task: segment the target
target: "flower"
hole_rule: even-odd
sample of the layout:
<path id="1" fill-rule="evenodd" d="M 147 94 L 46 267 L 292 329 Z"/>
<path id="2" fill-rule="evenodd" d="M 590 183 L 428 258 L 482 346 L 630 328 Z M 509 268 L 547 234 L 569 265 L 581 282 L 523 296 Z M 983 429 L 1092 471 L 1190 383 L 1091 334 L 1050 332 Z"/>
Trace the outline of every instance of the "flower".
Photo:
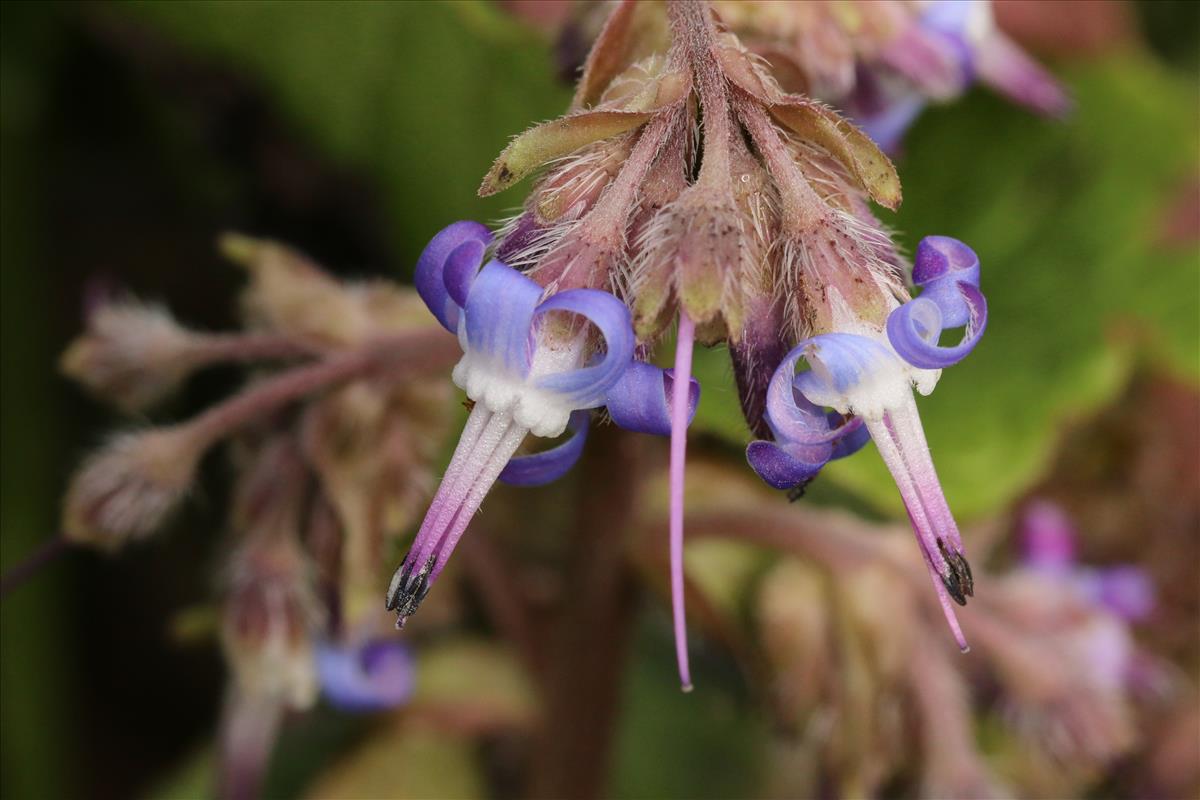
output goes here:
<path id="1" fill-rule="evenodd" d="M 1145 571 L 1133 565 L 1123 564 L 1107 567 L 1085 567 L 1076 562 L 1076 529 L 1062 507 L 1050 501 L 1038 500 L 1027 507 L 1021 520 L 1022 561 L 1026 568 L 1041 576 L 1072 587 L 1079 596 L 1095 607 L 1103 609 L 1128 622 L 1140 622 L 1149 617 L 1156 605 L 1155 586 Z"/>
<path id="2" fill-rule="evenodd" d="M 811 331 L 815 317 L 810 299 L 826 295 L 825 282 L 835 282 L 847 293 L 883 309 L 899 287 L 894 249 L 866 199 L 894 209 L 900 201 L 900 184 L 892 164 L 866 135 L 828 108 L 802 95 L 785 93 L 766 63 L 756 57 L 718 20 L 707 2 L 672 2 L 663 6 L 625 2 L 615 6 L 589 55 L 569 114 L 520 134 L 501 154 L 479 188 L 483 196 L 503 190 L 545 164 L 521 214 L 501 229 L 497 252 L 548 287 L 615 286 L 630 308 L 639 346 L 651 347 L 676 323 L 675 375 L 690 375 L 693 345 L 728 342 L 743 408 L 752 431 L 768 433 L 762 415 L 768 380 L 791 343 Z M 677 656 L 682 685 L 690 685 L 684 629 L 682 500 L 686 451 L 687 384 L 676 383 L 673 390 L 670 471 L 670 564 Z"/>
<path id="3" fill-rule="evenodd" d="M 483 261 L 492 236 L 480 223 L 465 221 L 452 224 L 433 238 L 418 261 L 415 280 L 419 293 L 441 324 L 459 336 L 464 355 L 453 371 L 453 380 L 475 402 L 455 452 L 408 555 L 396 571 L 386 596 L 387 609 L 396 611 L 400 627 L 423 600 L 495 480 L 519 485 L 541 485 L 562 476 L 582 453 L 588 425 L 587 409 L 606 406 L 613 421 L 632 430 L 663 434 L 670 430 L 666 395 L 685 393 L 685 424 L 698 401 L 699 383 L 675 384 L 670 372 L 633 360 L 634 340 L 628 308 L 609 293 L 586 288 L 552 292 L 498 260 Z M 545 452 L 513 457 L 528 435 L 554 439 L 570 429 L 570 438 Z"/>
<path id="4" fill-rule="evenodd" d="M 1018 103 L 1047 116 L 1061 116 L 1069 110 L 1070 100 L 1057 81 L 997 28 L 992 16 L 991 4 L 983 0 L 940 0 L 928 4 L 897 34 L 859 64 L 853 90 L 843 96 L 827 98 L 848 112 L 883 149 L 894 152 L 908 127 L 929 102 L 945 102 L 957 98 L 977 79 Z"/>
<path id="5" fill-rule="evenodd" d="M 317 671 L 323 695 L 334 707 L 349 711 L 372 711 L 390 708 L 403 704 L 412 694 L 415 678 L 415 669 L 412 657 L 407 647 L 395 640 L 373 639 L 357 644 L 347 644 L 325 641 L 317 645 L 315 654 Z"/>
<path id="6" fill-rule="evenodd" d="M 933 390 L 942 369 L 962 359 L 977 345 L 987 323 L 986 301 L 979 290 L 980 270 L 977 256 L 968 246 L 952 238 L 936 236 L 923 239 L 918 248 L 912 280 L 924 289 L 919 297 L 893 308 L 882 327 L 843 312 L 836 331 L 814 335 L 799 343 L 778 367 L 769 385 L 766 416 L 775 440 L 757 440 L 747 447 L 747 459 L 758 474 L 775 488 L 793 488 L 811 480 L 827 461 L 851 454 L 872 438 L 897 484 L 945 614 L 961 649 L 968 648 L 949 601 L 964 605 L 973 592 L 973 576 L 964 555 L 962 539 L 940 487 L 912 393 L 913 386 L 926 395 Z M 966 327 L 962 342 L 953 346 L 940 346 L 937 339 L 945 328 Z M 803 359 L 811 369 L 796 375 L 796 366 Z"/>

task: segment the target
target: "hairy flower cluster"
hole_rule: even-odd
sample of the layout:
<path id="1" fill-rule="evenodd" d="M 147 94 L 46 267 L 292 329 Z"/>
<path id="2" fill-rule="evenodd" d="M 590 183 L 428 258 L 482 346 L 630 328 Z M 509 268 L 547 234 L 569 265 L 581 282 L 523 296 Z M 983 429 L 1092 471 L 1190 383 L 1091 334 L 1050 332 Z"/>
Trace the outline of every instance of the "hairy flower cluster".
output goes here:
<path id="1" fill-rule="evenodd" d="M 762 490 L 724 464 L 702 461 L 689 476 L 697 500 L 688 516 L 692 533 L 702 540 L 696 555 L 711 571 L 696 570 L 696 594 L 707 610 L 697 620 L 719 632 L 726 613 L 739 619 L 747 607 L 754 623 L 745 648 L 731 648 L 736 655 L 757 647 L 749 663 L 765 671 L 769 708 L 776 724 L 770 758 L 778 760 L 776 796 L 807 797 L 825 787 L 837 795 L 873 797 L 911 782 L 920 797 L 1074 796 L 1136 747 L 1141 732 L 1135 723 L 1137 707 L 1151 700 L 1140 686 L 1149 656 L 1139 651 L 1127 606 L 1081 592 L 1078 578 L 1107 570 L 1064 559 L 1071 538 L 1040 504 L 1019 525 L 1027 546 L 1019 568 L 1000 573 L 981 569 L 976 578 L 990 590 L 970 616 L 975 645 L 970 659 L 960 659 L 938 630 L 942 609 L 926 589 L 923 571 L 901 525 L 868 523 L 845 512 L 801 506 L 783 507 L 769 503 Z M 786 553 L 745 586 L 735 611 L 721 604 L 738 550 L 749 542 Z"/>
<path id="2" fill-rule="evenodd" d="M 860 59 L 882 57 L 903 32 L 905 53 L 938 37 L 917 35 L 925 20 L 902 4 L 639 3 L 629 0 L 615 5 L 585 62 L 569 114 L 516 136 L 486 175 L 479 193 L 497 192 L 541 169 L 523 210 L 498 233 L 497 256 L 544 286 L 546 294 L 583 287 L 610 289 L 628 304 L 639 346 L 649 349 L 675 320 L 678 324 L 675 375 L 690 375 L 693 342 L 728 344 L 746 423 L 759 438 L 746 452 L 752 467 L 771 485 L 797 493 L 829 460 L 851 454 L 872 437 L 897 482 L 935 586 L 960 647 L 967 648 L 950 603 L 965 604 L 975 587 L 960 535 L 938 483 L 911 392 L 932 392 L 942 369 L 964 358 L 978 343 L 988 320 L 977 258 L 967 245 L 945 237 L 926 238 L 912 278 L 923 292 L 915 301 L 905 284 L 905 264 L 870 203 L 894 209 L 902 199 L 894 165 L 867 133 L 812 96 L 854 91 Z M 684 400 L 677 382 L 671 417 L 671 567 L 679 665 L 684 686 L 689 685 L 683 618 L 683 466 L 686 454 Z M 965 336 L 953 348 L 938 344 L 944 330 L 963 327 Z M 946 21 L 937 16 L 939 42 L 949 47 Z"/>
<path id="3" fill-rule="evenodd" d="M 70 483 L 63 505 L 63 533 L 69 540 L 111 551 L 158 532 L 192 489 L 202 458 L 222 442 L 230 442 L 236 488 L 228 528 L 234 541 L 223 569 L 221 641 L 233 675 L 223 730 L 227 780 L 234 794 L 252 792 L 284 711 L 309 708 L 321 695 L 340 707 L 364 711 L 403 704 L 413 689 L 410 656 L 382 624 L 376 600 L 386 580 L 385 564 L 433 488 L 432 470 L 452 411 L 447 383 L 417 379 L 452 363 L 455 341 L 430 323 L 417 293 L 382 281 L 344 283 L 283 244 L 227 235 L 221 247 L 251 275 L 241 300 L 246 330 L 232 333 L 197 333 L 175 322 L 165 309 L 122 298 L 102 306 L 89 318 L 87 331 L 70 346 L 61 364 L 65 373 L 126 412 L 141 411 L 168 396 L 199 368 L 224 363 L 254 365 L 254 377 L 240 393 L 185 422 L 122 432 L 86 459 Z"/>
<path id="4" fill-rule="evenodd" d="M 718 18 L 763 63 L 786 91 L 800 93 L 830 104 L 847 114 L 887 151 L 897 150 L 908 127 L 926 105 L 953 102 L 977 81 L 1039 114 L 1058 117 L 1070 109 L 1070 99 L 1059 83 L 996 25 L 990 0 L 813 0 L 809 2 L 775 2 L 771 0 L 715 0 L 711 3 Z M 585 8 L 564 31 L 563 40 L 592 39 L 604 21 L 599 8 Z"/>

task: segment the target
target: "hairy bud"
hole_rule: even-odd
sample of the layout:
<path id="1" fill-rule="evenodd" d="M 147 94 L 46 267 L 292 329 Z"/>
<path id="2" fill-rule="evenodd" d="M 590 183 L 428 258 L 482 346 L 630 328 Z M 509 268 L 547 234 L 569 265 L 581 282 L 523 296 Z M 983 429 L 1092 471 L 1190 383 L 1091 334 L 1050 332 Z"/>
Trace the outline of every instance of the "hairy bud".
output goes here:
<path id="1" fill-rule="evenodd" d="M 297 251 L 278 243 L 227 233 L 220 239 L 220 248 L 226 256 L 248 270 L 252 280 L 242 296 L 243 312 L 251 326 L 290 334 L 302 339 L 334 346 L 342 346 L 362 341 L 369 327 L 369 321 L 363 308 L 343 285 Z"/>
<path id="2" fill-rule="evenodd" d="M 310 569 L 294 537 L 255 537 L 235 553 L 231 566 L 222 633 L 222 643 L 239 688 L 248 695 L 277 698 L 293 708 L 307 708 L 316 700 L 318 688 L 312 640 L 313 631 L 321 619 L 320 609 L 312 590 Z"/>
<path id="3" fill-rule="evenodd" d="M 120 435 L 84 462 L 72 480 L 64 502 L 62 526 L 67 539 L 113 551 L 130 540 L 145 538 L 157 530 L 191 486 L 202 448 L 186 428 L 164 428 Z"/>
<path id="4" fill-rule="evenodd" d="M 188 374 L 192 366 L 187 357 L 196 336 L 179 325 L 164 307 L 125 299 L 101 306 L 89 317 L 86 333 L 74 340 L 61 357 L 59 367 L 64 375 L 79 382 L 97 397 L 111 402 L 127 413 L 138 412 L 159 402 L 176 390 Z"/>

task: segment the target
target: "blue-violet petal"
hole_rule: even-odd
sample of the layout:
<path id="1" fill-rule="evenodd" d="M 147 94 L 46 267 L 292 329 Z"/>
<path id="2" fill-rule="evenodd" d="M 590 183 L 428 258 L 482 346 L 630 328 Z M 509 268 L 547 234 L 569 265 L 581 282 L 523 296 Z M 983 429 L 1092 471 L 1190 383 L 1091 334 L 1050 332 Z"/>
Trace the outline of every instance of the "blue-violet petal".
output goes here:
<path id="1" fill-rule="evenodd" d="M 443 271 L 450 254 L 466 242 L 477 242 L 486 247 L 491 241 L 491 234 L 487 227 L 477 222 L 467 220 L 453 223 L 434 236 L 419 257 L 414 276 L 414 283 L 419 295 L 442 325 L 454 334 L 457 330 L 460 307 L 447 293 Z"/>
<path id="2" fill-rule="evenodd" d="M 588 289 L 575 289 L 552 295 L 536 309 L 538 314 L 554 311 L 572 312 L 584 317 L 600 331 L 605 343 L 605 351 L 596 362 L 583 368 L 547 375 L 539 379 L 538 386 L 562 394 L 577 408 L 595 407 L 603 404 L 605 395 L 620 378 L 632 362 L 635 343 L 630 312 L 623 303 L 607 292 Z"/>
<path id="3" fill-rule="evenodd" d="M 608 390 L 605 400 L 608 412 L 615 423 L 626 430 L 663 436 L 670 435 L 670 399 L 672 395 L 674 380 L 674 371 L 638 361 L 633 361 L 614 386 Z M 694 416 L 700 395 L 700 383 L 693 377 L 690 381 L 688 402 L 689 406 L 688 417 L 689 424 Z"/>
<path id="4" fill-rule="evenodd" d="M 492 260 L 482 268 L 471 286 L 465 308 L 466 328 L 468 347 L 474 353 L 480 353 L 502 364 L 508 372 L 524 378 L 529 372 L 532 344 L 532 320 L 543 290 L 537 283 L 501 262 Z"/>
<path id="5" fill-rule="evenodd" d="M 590 420 L 590 412 L 583 410 L 572 412 L 568 427 L 572 434 L 567 440 L 548 450 L 532 454 L 516 456 L 511 459 L 499 475 L 499 480 L 509 485 L 522 486 L 538 486 L 550 483 L 562 476 L 576 463 L 582 454 L 587 437 Z"/>

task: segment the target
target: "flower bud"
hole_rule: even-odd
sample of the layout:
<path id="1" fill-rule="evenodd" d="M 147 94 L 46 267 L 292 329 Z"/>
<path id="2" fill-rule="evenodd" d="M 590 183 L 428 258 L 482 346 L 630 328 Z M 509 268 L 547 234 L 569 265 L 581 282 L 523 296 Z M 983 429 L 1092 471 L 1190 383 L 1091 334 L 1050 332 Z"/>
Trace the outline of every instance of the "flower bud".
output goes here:
<path id="1" fill-rule="evenodd" d="M 144 538 L 157 530 L 191 486 L 202 450 L 194 436 L 186 428 L 176 427 L 122 434 L 87 459 L 73 477 L 64 502 L 62 526 L 67 539 L 113 551 L 128 541 Z"/>
<path id="2" fill-rule="evenodd" d="M 127 413 L 138 412 L 155 404 L 176 390 L 188 374 L 192 366 L 187 359 L 194 335 L 179 325 L 164 307 L 126 299 L 100 306 L 88 319 L 87 332 L 74 340 L 60 358 L 59 367 L 62 373 L 84 385 L 91 393 L 114 404 Z"/>
<path id="3" fill-rule="evenodd" d="M 321 623 L 321 612 L 312 588 L 310 569 L 294 536 L 255 537 L 244 544 L 234 555 L 230 569 L 222 632 L 223 647 L 240 691 L 250 696 L 277 698 L 292 708 L 307 708 L 315 702 L 318 686 L 312 639 L 314 630 Z"/>
<path id="4" fill-rule="evenodd" d="M 273 330 L 315 342 L 343 346 L 361 341 L 369 330 L 370 322 L 364 308 L 343 285 L 297 251 L 277 243 L 230 233 L 220 239 L 220 250 L 229 258 L 249 271 L 252 280 L 242 296 L 243 312 L 251 326 Z"/>

